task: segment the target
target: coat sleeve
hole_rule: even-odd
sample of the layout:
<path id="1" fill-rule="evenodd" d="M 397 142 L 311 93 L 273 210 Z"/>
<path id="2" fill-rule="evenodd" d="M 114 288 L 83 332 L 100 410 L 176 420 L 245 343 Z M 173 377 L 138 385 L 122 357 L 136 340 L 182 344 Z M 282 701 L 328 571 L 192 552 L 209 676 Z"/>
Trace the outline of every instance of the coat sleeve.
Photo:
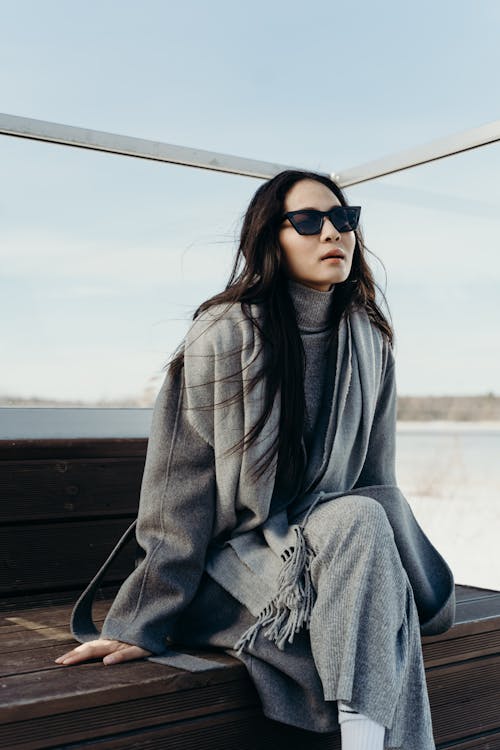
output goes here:
<path id="1" fill-rule="evenodd" d="M 359 477 L 354 488 L 376 485 L 397 485 L 396 472 L 396 431 L 397 409 L 397 394 L 395 372 L 395 361 L 391 346 L 386 342 L 384 346 L 384 354 L 380 387 L 377 399 L 365 460 Z"/>
<path id="2" fill-rule="evenodd" d="M 215 468 L 213 447 L 193 428 L 188 418 L 188 410 L 183 408 L 184 392 L 184 369 L 174 378 L 168 372 L 155 403 L 142 483 L 136 531 L 137 541 L 146 554 L 143 560 L 122 584 L 103 625 L 101 637 L 115 639 L 139 646 L 154 653 L 161 653 L 167 646 L 166 637 L 171 633 L 175 619 L 194 597 L 204 570 L 207 548 L 211 538 L 214 519 L 215 497 Z"/>

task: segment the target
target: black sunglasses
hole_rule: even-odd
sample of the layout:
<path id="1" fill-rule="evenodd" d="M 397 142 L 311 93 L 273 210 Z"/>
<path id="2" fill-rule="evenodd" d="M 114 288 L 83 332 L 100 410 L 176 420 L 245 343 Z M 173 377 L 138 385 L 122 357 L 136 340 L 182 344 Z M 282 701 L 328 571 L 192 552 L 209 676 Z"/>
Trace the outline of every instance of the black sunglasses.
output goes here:
<path id="1" fill-rule="evenodd" d="M 342 233 L 355 230 L 358 225 L 361 208 L 360 206 L 335 206 L 328 211 L 321 211 L 314 209 L 306 209 L 289 212 L 283 216 L 283 220 L 288 219 L 297 232 L 302 235 L 312 235 L 321 233 L 324 217 L 327 216 L 338 231 Z"/>

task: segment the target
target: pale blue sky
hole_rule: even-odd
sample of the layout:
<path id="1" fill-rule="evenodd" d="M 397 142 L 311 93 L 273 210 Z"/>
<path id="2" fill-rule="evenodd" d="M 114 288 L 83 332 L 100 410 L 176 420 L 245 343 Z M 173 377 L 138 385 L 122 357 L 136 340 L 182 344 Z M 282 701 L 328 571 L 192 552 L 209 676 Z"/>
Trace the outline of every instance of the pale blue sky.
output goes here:
<path id="1" fill-rule="evenodd" d="M 499 119 L 500 6 L 495 0 L 472 2 L 309 2 L 189 2 L 24 2 L 0 2 L 0 111 L 8 113 L 321 170 L 336 171 Z M 84 399 L 117 398 L 157 390 L 163 376 L 161 369 L 183 335 L 197 305 L 225 285 L 243 212 L 261 180 L 125 158 L 0 136 L 0 314 L 1 395 Z M 350 201 L 362 206 L 361 221 L 368 247 L 382 259 L 387 271 L 387 293 L 395 330 L 399 394 L 499 393 L 500 246 L 500 148 L 497 144 L 345 190 Z"/>

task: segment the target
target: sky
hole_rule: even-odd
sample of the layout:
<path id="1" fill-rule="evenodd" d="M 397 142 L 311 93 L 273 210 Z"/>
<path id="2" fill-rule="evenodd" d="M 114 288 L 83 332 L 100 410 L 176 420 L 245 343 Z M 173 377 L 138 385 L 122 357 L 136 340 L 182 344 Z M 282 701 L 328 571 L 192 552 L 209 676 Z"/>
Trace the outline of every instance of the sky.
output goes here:
<path id="1" fill-rule="evenodd" d="M 0 112 L 334 173 L 500 119 L 499 51 L 500 5 L 495 0 L 418 2 L 294 2 L 172 2 L 115 0 L 0 2 Z M 235 253 L 244 211 L 262 180 L 0 136 L 0 406 L 13 405 L 15 398 L 77 399 L 90 403 L 131 397 L 148 406 L 164 378 L 163 368 L 181 340 L 198 305 L 225 287 Z M 386 295 L 394 328 L 398 391 L 400 395 L 470 395 L 500 392 L 499 332 L 500 328 L 500 145 L 495 144 L 345 189 L 349 203 L 362 206 L 361 223 L 373 270 Z"/>

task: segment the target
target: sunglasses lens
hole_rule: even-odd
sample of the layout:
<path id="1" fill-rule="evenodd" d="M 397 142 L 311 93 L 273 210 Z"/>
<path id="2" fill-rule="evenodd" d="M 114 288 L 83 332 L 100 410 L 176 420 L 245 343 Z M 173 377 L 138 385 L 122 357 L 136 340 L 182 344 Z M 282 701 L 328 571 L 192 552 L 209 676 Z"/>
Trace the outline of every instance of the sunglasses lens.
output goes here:
<path id="1" fill-rule="evenodd" d="M 355 230 L 357 228 L 359 216 L 359 211 L 358 207 L 351 207 L 342 206 L 338 207 L 335 207 L 330 214 L 332 222 L 339 232 L 346 232 Z"/>
<path id="2" fill-rule="evenodd" d="M 318 234 L 321 230 L 322 216 L 316 212 L 304 211 L 306 212 L 294 214 L 292 222 L 296 230 L 301 234 L 307 235 L 312 234 Z"/>

